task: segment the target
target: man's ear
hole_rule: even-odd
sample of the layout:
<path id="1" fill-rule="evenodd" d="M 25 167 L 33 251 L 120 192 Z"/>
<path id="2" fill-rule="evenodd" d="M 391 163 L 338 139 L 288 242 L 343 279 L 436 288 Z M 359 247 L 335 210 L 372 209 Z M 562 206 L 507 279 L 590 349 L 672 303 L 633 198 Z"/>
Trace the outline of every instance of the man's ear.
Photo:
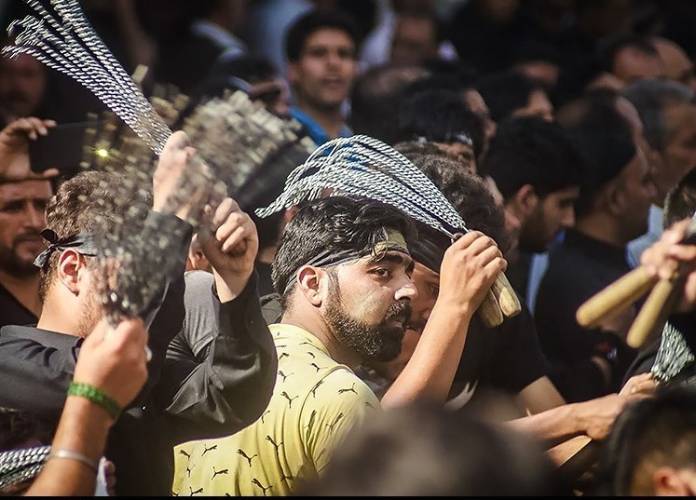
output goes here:
<path id="1" fill-rule="evenodd" d="M 300 72 L 299 66 L 297 62 L 288 62 L 287 67 L 287 72 L 288 82 L 292 88 L 298 80 L 300 76 L 299 74 Z"/>
<path id="2" fill-rule="evenodd" d="M 325 282 L 328 278 L 326 272 L 319 268 L 312 266 L 304 266 L 298 271 L 297 278 L 298 282 L 297 285 L 302 293 L 306 298 L 309 303 L 316 307 L 320 307 L 325 299 L 325 292 L 328 288 Z"/>
<path id="3" fill-rule="evenodd" d="M 76 295 L 79 293 L 79 272 L 85 265 L 84 259 L 80 253 L 74 250 L 68 249 L 61 252 L 59 259 L 57 269 L 58 277 L 59 281 L 72 293 Z"/>
<path id="4" fill-rule="evenodd" d="M 653 474 L 653 494 L 660 496 L 686 496 L 690 495 L 690 489 L 688 483 L 681 478 L 679 472 L 670 467 L 659 467 Z"/>
<path id="5" fill-rule="evenodd" d="M 533 186 L 529 184 L 525 184 L 517 191 L 508 203 L 519 218 L 520 215 L 525 219 L 535 210 L 539 202 L 539 198 L 537 195 Z"/>
<path id="6" fill-rule="evenodd" d="M 619 183 L 614 179 L 601 188 L 602 190 L 601 197 L 606 209 L 613 215 L 619 215 L 623 213 L 624 201 L 624 194 Z"/>

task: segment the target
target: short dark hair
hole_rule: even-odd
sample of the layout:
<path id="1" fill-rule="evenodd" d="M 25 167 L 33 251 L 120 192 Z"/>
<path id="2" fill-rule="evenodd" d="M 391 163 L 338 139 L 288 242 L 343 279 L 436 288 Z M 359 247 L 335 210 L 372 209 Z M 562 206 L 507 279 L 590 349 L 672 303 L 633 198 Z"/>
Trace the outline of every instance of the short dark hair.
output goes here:
<path id="1" fill-rule="evenodd" d="M 305 487 L 304 494 L 321 496 L 446 495 L 502 496 L 509 495 L 543 495 L 559 491 L 557 481 L 553 476 L 553 466 L 537 444 L 528 437 L 494 426 L 468 414 L 446 412 L 441 409 L 433 409 L 416 406 L 375 415 L 341 447 L 323 475 L 316 483 Z"/>
<path id="2" fill-rule="evenodd" d="M 484 137 L 483 123 L 480 117 L 468 109 L 461 96 L 450 90 L 435 89 L 422 91 L 405 98 L 398 111 L 397 120 L 397 142 L 402 142 L 422 139 L 432 142 L 449 143 L 457 141 L 457 135 L 463 134 L 471 140 L 476 157 L 478 157 L 483 147 Z"/>
<path id="3" fill-rule="evenodd" d="M 650 56 L 659 57 L 658 51 L 648 38 L 631 33 L 617 35 L 609 38 L 603 41 L 598 48 L 599 59 L 602 66 L 606 71 L 613 73 L 616 56 L 622 50 L 626 48 L 632 48 Z"/>
<path id="4" fill-rule="evenodd" d="M 141 192 L 115 189 L 122 184 L 123 178 L 119 174 L 100 171 L 90 171 L 81 173 L 61 184 L 49 202 L 46 211 L 47 227 L 56 233 L 57 237 L 61 239 L 83 233 L 92 233 L 105 230 L 105 224 L 114 223 L 126 214 L 129 207 L 142 203 Z M 60 252 L 53 252 L 47 263 L 41 271 L 40 296 L 44 298 L 53 278 Z M 118 202 L 110 203 L 116 191 L 120 194 Z M 122 198 L 132 194 L 132 204 Z"/>
<path id="5" fill-rule="evenodd" d="M 355 133 L 368 135 L 389 144 L 393 144 L 396 139 L 396 130 L 393 121 L 401 103 L 401 96 L 404 89 L 411 83 L 427 76 L 427 71 L 419 66 L 399 66 L 388 64 L 369 69 L 355 80 L 351 94 L 351 110 L 349 120 L 350 125 Z"/>
<path id="6" fill-rule="evenodd" d="M 683 467 L 692 468 L 696 466 L 696 389 L 687 385 L 681 384 L 658 391 L 655 397 L 639 400 L 628 407 L 617 419 L 610 434 L 605 443 L 604 454 L 600 467 L 604 493 L 612 496 L 639 495 L 655 495 L 652 484 L 641 483 L 640 479 L 651 481 L 653 471 L 660 466 Z"/>
<path id="7" fill-rule="evenodd" d="M 382 238 L 385 229 L 392 229 L 400 232 L 406 239 L 407 243 L 415 237 L 413 223 L 402 213 L 391 206 L 376 201 L 336 196 L 303 203 L 282 234 L 280 244 L 272 266 L 272 278 L 275 290 L 280 294 L 283 307 L 287 306 L 287 300 L 294 287 L 287 287 L 296 271 L 321 253 L 328 250 L 332 251 L 351 250 L 361 251 L 369 248 Z"/>
<path id="8" fill-rule="evenodd" d="M 592 92 L 566 105 L 558 114 L 558 121 L 568 132 L 582 157 L 582 182 L 580 188 L 580 195 L 576 203 L 576 215 L 581 216 L 590 211 L 597 195 L 603 186 L 618 176 L 621 172 L 635 156 L 637 151 L 631 127 L 627 120 L 617 109 L 616 94 L 605 92 Z"/>
<path id="9" fill-rule="evenodd" d="M 450 158 L 444 153 L 437 150 L 427 150 L 419 151 L 406 143 L 396 145 L 395 149 L 402 153 L 432 181 L 463 219 L 469 229 L 480 231 L 495 240 L 503 252 L 507 249 L 509 243 L 505 225 L 505 218 L 502 208 L 497 205 L 491 193 L 480 178 L 466 173 L 458 162 Z M 443 252 L 449 245 L 449 241 L 438 237 L 436 243 L 444 247 Z"/>
<path id="10" fill-rule="evenodd" d="M 304 50 L 307 39 L 317 31 L 324 29 L 333 29 L 345 32 L 350 37 L 354 44 L 356 49 L 356 58 L 359 41 L 358 33 L 352 18 L 341 12 L 329 10 L 314 10 L 301 17 L 288 29 L 285 39 L 285 51 L 288 62 L 297 62 L 301 57 Z"/>
<path id="11" fill-rule="evenodd" d="M 685 85 L 673 81 L 657 79 L 638 80 L 623 90 L 623 94 L 636 108 L 643 123 L 645 138 L 651 147 L 659 151 L 664 151 L 669 133 L 668 125 L 665 118 L 665 112 L 670 106 L 684 104 L 694 104 L 694 91 Z"/>
<path id="12" fill-rule="evenodd" d="M 684 219 L 691 218 L 696 210 L 696 168 L 692 168 L 668 194 L 665 201 L 664 210 L 664 227 L 666 228 L 679 221 Z"/>
<path id="13" fill-rule="evenodd" d="M 533 186 L 536 194 L 542 198 L 553 192 L 580 184 L 581 172 L 581 161 L 579 153 L 565 130 L 558 124 L 549 122 L 537 117 L 521 117 L 508 120 L 500 124 L 480 171 L 492 177 L 505 200 L 509 200 L 524 184 Z"/>
<path id="14" fill-rule="evenodd" d="M 250 84 L 272 80 L 277 77 L 278 73 L 271 62 L 262 57 L 247 55 L 230 56 L 226 53 L 222 53 L 218 58 L 205 79 L 193 89 L 188 103 L 178 116 L 173 128 L 175 129 L 182 128 L 187 118 L 191 116 L 197 107 L 210 99 L 224 96 L 226 92 L 239 90 L 246 92 L 243 87 L 245 83 Z"/>
<path id="15" fill-rule="evenodd" d="M 499 122 L 509 117 L 517 110 L 527 106 L 532 93 L 536 91 L 544 91 L 542 85 L 514 70 L 497 73 L 484 77 L 478 81 L 476 88 L 480 92 L 490 111 L 493 120 Z"/>

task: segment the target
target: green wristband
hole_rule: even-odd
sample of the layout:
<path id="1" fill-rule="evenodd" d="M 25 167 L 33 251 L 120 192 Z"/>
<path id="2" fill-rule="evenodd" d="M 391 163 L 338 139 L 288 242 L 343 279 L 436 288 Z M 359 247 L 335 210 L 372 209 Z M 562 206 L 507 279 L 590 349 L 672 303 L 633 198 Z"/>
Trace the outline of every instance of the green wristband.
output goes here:
<path id="1" fill-rule="evenodd" d="M 99 389 L 89 384 L 74 382 L 71 383 L 68 389 L 68 395 L 81 397 L 85 398 L 101 407 L 116 421 L 122 410 L 119 404 Z"/>

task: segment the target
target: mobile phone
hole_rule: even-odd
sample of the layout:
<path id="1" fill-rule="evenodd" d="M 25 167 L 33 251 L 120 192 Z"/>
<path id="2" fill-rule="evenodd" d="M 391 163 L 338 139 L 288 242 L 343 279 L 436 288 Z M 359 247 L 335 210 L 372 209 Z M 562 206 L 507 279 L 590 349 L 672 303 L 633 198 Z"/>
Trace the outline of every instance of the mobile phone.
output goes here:
<path id="1" fill-rule="evenodd" d="M 32 171 L 37 172 L 42 172 L 50 168 L 57 168 L 61 175 L 73 175 L 77 173 L 83 156 L 83 146 L 85 138 L 85 130 L 89 127 L 96 127 L 96 122 L 89 121 L 56 125 L 58 126 L 48 129 L 48 134 L 29 141 L 29 158 Z"/>

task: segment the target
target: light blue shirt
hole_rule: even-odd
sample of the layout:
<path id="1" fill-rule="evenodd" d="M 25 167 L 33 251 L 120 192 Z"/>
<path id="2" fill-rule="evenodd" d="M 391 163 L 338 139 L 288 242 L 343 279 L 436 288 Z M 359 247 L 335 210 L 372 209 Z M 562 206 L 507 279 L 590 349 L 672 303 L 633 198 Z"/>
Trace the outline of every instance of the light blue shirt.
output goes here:
<path id="1" fill-rule="evenodd" d="M 290 115 L 301 124 L 304 126 L 308 134 L 318 147 L 331 139 L 324 129 L 312 118 L 294 105 L 290 110 Z M 349 137 L 353 135 L 351 129 L 345 125 L 344 125 L 339 132 L 339 137 Z"/>
<path id="2" fill-rule="evenodd" d="M 629 263 L 635 268 L 640 262 L 640 258 L 644 250 L 645 250 L 654 243 L 661 237 L 663 230 L 663 210 L 655 205 L 651 205 L 648 218 L 648 230 L 646 234 L 632 241 L 628 245 L 628 253 Z"/>

